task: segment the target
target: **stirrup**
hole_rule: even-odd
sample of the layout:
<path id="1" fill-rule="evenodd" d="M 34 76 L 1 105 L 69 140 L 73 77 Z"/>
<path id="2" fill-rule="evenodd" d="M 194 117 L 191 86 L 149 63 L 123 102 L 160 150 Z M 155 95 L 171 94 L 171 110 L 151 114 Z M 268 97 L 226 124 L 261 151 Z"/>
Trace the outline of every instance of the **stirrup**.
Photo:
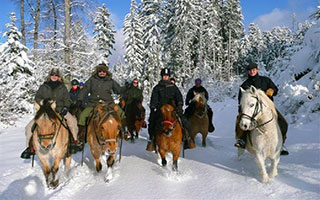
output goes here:
<path id="1" fill-rule="evenodd" d="M 20 158 L 25 159 L 30 159 L 32 155 L 35 155 L 35 152 L 33 148 L 27 147 L 22 153 L 20 157 Z"/>

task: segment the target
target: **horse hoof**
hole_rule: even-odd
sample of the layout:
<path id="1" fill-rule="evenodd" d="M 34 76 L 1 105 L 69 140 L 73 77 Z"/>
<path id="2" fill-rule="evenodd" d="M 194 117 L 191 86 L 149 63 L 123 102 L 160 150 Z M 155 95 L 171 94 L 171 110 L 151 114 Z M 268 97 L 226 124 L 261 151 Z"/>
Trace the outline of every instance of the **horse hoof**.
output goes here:
<path id="1" fill-rule="evenodd" d="M 162 165 L 164 168 L 167 164 L 167 163 L 166 159 L 162 159 Z"/>
<path id="2" fill-rule="evenodd" d="M 49 185 L 50 190 L 51 189 L 55 189 L 59 184 L 59 180 L 54 180 L 56 181 L 52 181 Z"/>

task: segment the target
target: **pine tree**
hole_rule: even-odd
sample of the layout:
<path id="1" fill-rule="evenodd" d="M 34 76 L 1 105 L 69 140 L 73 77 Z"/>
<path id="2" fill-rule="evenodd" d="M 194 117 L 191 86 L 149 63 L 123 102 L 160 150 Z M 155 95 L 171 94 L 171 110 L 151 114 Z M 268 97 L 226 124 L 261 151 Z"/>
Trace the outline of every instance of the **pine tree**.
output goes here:
<path id="1" fill-rule="evenodd" d="M 143 35 L 142 28 L 141 20 L 139 19 L 138 10 L 136 3 L 136 0 L 132 0 L 131 2 L 130 13 L 126 16 L 124 21 L 125 49 L 126 53 L 125 55 L 125 59 L 126 65 L 129 69 L 130 70 L 129 75 L 130 78 L 143 76 L 143 69 L 144 59 L 143 61 L 144 46 L 142 38 Z"/>
<path id="2" fill-rule="evenodd" d="M 114 35 L 116 31 L 113 30 L 114 26 L 110 19 L 110 14 L 108 10 L 105 5 L 103 3 L 102 7 L 98 7 L 97 15 L 94 21 L 95 26 L 94 31 L 94 35 L 93 37 L 96 43 L 97 47 L 96 47 L 99 54 L 101 58 L 99 62 L 102 63 L 108 64 L 108 58 L 111 54 L 111 50 L 115 50 L 113 46 L 115 42 Z"/>
<path id="3" fill-rule="evenodd" d="M 8 31 L 3 34 L 7 39 L 5 43 L 0 46 L 0 103 L 0 109 L 1 123 L 7 124 L 14 120 L 21 114 L 27 113 L 32 111 L 32 105 L 30 104 L 32 101 L 32 95 L 35 89 L 36 85 L 34 84 L 35 80 L 32 76 L 33 69 L 32 67 L 33 63 L 29 59 L 27 55 L 27 47 L 20 43 L 22 35 L 18 30 L 15 24 L 16 18 L 15 13 L 11 13 L 10 15 L 11 22 L 6 25 Z"/>

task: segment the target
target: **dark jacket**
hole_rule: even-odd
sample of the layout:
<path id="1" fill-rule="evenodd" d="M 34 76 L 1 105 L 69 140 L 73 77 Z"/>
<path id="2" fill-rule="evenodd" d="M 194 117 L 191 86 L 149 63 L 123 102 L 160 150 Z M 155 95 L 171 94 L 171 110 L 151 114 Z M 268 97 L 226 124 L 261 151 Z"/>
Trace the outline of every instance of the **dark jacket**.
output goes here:
<path id="1" fill-rule="evenodd" d="M 35 101 L 39 104 L 41 100 L 47 99 L 51 99 L 55 101 L 56 103 L 56 108 L 55 110 L 60 113 L 63 107 L 67 107 L 69 108 L 72 103 L 70 96 L 67 89 L 63 83 L 59 81 L 53 86 L 52 82 L 48 81 L 43 84 L 40 87 L 36 93 L 35 97 Z"/>
<path id="2" fill-rule="evenodd" d="M 134 100 L 132 99 L 136 99 L 134 98 L 141 100 L 142 102 L 143 98 L 142 90 L 137 87 L 132 86 L 130 87 L 125 91 L 125 95 L 126 103 L 129 104 Z"/>
<path id="3" fill-rule="evenodd" d="M 169 80 L 168 81 L 164 80 L 160 80 L 158 84 L 153 88 L 151 98 L 150 107 L 153 108 L 157 108 L 159 109 L 162 105 L 169 104 L 175 107 L 179 106 L 178 105 L 182 106 L 183 104 L 183 98 L 181 93 L 179 89 L 175 85 L 171 84 Z"/>
<path id="4" fill-rule="evenodd" d="M 74 104 L 78 99 L 78 96 L 80 92 L 81 89 L 78 87 L 76 91 L 75 91 L 71 88 L 69 92 L 70 96 L 71 99 Z"/>
<path id="5" fill-rule="evenodd" d="M 93 75 L 85 84 L 83 89 L 81 90 L 78 99 L 83 102 L 90 92 L 90 94 L 87 106 L 92 107 L 94 107 L 99 101 L 100 100 L 107 102 L 113 101 L 112 95 L 111 97 L 112 92 L 116 94 L 120 94 L 120 85 L 109 76 L 104 77 L 102 78 L 97 75 Z"/>
<path id="6" fill-rule="evenodd" d="M 248 78 L 241 86 L 244 90 L 248 89 L 251 85 L 255 87 L 264 91 L 265 92 L 270 88 L 274 90 L 274 92 L 273 96 L 276 96 L 278 92 L 278 88 L 277 87 L 272 81 L 270 78 L 263 76 L 259 76 L 257 73 L 257 75 L 253 77 L 249 76 Z M 241 90 L 239 90 L 238 101 L 239 103 L 242 95 L 241 92 Z M 273 100 L 273 97 L 271 97 L 271 100 Z"/>
<path id="7" fill-rule="evenodd" d="M 203 93 L 205 93 L 205 97 L 208 101 L 209 99 L 209 98 L 207 90 L 202 86 L 196 87 L 198 86 L 194 86 L 190 89 L 189 90 L 186 97 L 186 105 L 189 105 L 191 100 L 194 98 L 194 92 L 199 93 L 205 92 Z"/>

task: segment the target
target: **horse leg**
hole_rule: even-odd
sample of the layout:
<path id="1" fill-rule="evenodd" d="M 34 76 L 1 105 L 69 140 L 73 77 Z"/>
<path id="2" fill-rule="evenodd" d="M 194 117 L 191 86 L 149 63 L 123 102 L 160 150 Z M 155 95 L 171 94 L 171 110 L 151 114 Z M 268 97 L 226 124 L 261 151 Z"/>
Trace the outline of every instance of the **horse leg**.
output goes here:
<path id="1" fill-rule="evenodd" d="M 108 182 L 113 178 L 112 169 L 115 159 L 114 160 L 115 156 L 116 155 L 110 155 L 107 160 L 107 166 L 108 164 L 107 172 L 105 178 L 105 182 Z"/>
<path id="2" fill-rule="evenodd" d="M 159 149 L 159 151 L 162 161 L 162 165 L 164 168 L 167 164 L 166 157 L 165 159 L 166 153 L 163 149 Z"/>
<path id="3" fill-rule="evenodd" d="M 270 159 L 271 161 L 271 169 L 269 175 L 270 178 L 272 178 L 278 175 L 278 170 L 277 170 L 279 162 L 280 162 L 280 155 L 278 152 L 278 154 L 273 157 L 275 158 Z"/>
<path id="4" fill-rule="evenodd" d="M 206 147 L 206 141 L 207 133 L 202 133 L 202 146 L 205 147 Z"/>
<path id="5" fill-rule="evenodd" d="M 102 167 L 99 156 L 98 158 L 95 158 L 96 167 L 96 171 L 99 172 L 101 171 Z"/>
<path id="6" fill-rule="evenodd" d="M 180 152 L 180 147 L 178 152 L 177 150 L 173 155 L 173 163 L 172 170 L 174 171 L 178 171 L 178 160 Z"/>
<path id="7" fill-rule="evenodd" d="M 65 169 L 66 174 L 68 171 L 69 171 L 71 162 L 71 153 L 70 155 L 68 154 L 64 159 Z"/>
<path id="8" fill-rule="evenodd" d="M 267 183 L 269 180 L 269 179 L 266 169 L 265 164 L 265 160 L 263 156 L 259 154 L 256 154 L 255 156 L 255 160 L 258 166 L 260 175 L 261 177 L 261 179 L 263 183 Z"/>
<path id="9" fill-rule="evenodd" d="M 49 187 L 49 182 L 50 168 L 49 157 L 47 156 L 44 157 L 38 154 L 37 154 L 40 161 L 43 167 L 43 171 L 45 178 L 47 186 Z"/>
<path id="10" fill-rule="evenodd" d="M 56 157 L 54 160 L 53 167 L 52 165 L 51 171 L 52 179 L 50 183 L 50 185 L 53 189 L 57 187 L 59 183 L 59 180 L 57 176 L 57 173 L 59 169 L 60 160 L 61 162 L 62 158 L 60 157 Z"/>

